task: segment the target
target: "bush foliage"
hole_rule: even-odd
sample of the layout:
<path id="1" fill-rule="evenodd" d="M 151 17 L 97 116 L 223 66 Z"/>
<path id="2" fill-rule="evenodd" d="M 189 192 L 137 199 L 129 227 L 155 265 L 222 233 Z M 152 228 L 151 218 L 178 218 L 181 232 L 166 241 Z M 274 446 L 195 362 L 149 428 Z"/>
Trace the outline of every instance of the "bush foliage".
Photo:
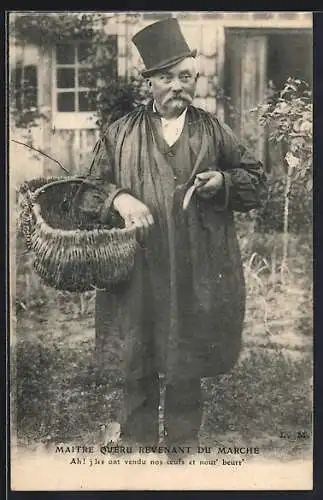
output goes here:
<path id="1" fill-rule="evenodd" d="M 269 145 L 279 146 L 282 153 L 280 170 L 276 169 L 269 177 L 269 190 L 267 202 L 259 213 L 260 217 L 260 227 L 264 230 L 288 231 L 298 233 L 303 231 L 310 232 L 312 225 L 312 190 L 313 182 L 312 159 L 312 96 L 310 88 L 306 82 L 289 77 L 283 88 L 278 92 L 272 91 L 266 102 L 260 105 L 256 110 L 260 115 L 260 124 L 267 130 Z"/>

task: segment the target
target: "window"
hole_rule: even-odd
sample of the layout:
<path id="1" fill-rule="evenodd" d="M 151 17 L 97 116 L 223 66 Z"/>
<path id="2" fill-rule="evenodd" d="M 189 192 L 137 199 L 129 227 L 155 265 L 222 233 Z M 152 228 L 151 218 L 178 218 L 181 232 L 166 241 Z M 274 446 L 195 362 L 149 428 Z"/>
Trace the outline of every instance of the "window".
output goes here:
<path id="1" fill-rule="evenodd" d="M 33 65 L 23 66 L 22 64 L 18 64 L 16 68 L 12 72 L 12 84 L 14 92 L 14 104 L 17 111 L 22 112 L 29 110 L 37 107 L 37 67 Z"/>
<path id="2" fill-rule="evenodd" d="M 95 110 L 95 104 L 93 100 L 95 88 L 95 79 L 93 73 L 91 73 L 91 67 L 87 62 L 87 57 L 89 54 L 90 48 L 89 44 L 84 43 L 72 44 L 65 43 L 56 45 L 56 104 L 55 109 L 59 112 L 86 112 Z"/>
<path id="3" fill-rule="evenodd" d="M 53 116 L 55 128 L 95 128 L 95 116 L 96 106 L 95 102 L 96 88 L 96 76 L 92 69 L 89 59 L 91 50 L 91 46 L 89 42 L 79 41 L 81 42 L 63 43 L 57 44 L 54 52 L 53 95 Z M 116 58 L 111 58 L 111 77 L 116 78 Z M 114 34 L 111 38 L 115 48 L 117 45 L 117 38 Z"/>

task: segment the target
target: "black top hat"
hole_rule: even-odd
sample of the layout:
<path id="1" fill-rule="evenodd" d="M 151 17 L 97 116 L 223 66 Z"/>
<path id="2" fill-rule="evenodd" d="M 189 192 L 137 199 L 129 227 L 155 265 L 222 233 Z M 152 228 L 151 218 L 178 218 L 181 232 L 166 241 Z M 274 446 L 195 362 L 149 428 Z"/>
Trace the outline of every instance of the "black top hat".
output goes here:
<path id="1" fill-rule="evenodd" d="M 133 43 L 135 44 L 142 58 L 146 68 L 142 73 L 144 77 L 151 76 L 155 71 L 163 69 L 178 62 L 188 57 L 196 57 L 196 50 L 191 51 L 182 33 L 179 25 L 177 19 L 173 18 L 168 18 L 152 24 L 139 31 L 132 39 Z"/>

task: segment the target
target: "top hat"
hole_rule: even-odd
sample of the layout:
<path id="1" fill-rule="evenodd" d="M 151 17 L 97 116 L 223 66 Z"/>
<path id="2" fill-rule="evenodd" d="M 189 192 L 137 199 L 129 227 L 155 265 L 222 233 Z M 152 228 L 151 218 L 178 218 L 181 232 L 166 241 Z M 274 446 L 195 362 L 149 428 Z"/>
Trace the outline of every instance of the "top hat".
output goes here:
<path id="1" fill-rule="evenodd" d="M 153 23 L 135 34 L 132 40 L 139 52 L 147 69 L 141 73 L 145 77 L 150 77 L 155 71 L 164 69 L 179 62 L 187 57 L 196 57 L 196 50 L 191 51 L 182 33 L 179 25 L 177 19 L 173 18 L 167 18 L 167 19 Z"/>

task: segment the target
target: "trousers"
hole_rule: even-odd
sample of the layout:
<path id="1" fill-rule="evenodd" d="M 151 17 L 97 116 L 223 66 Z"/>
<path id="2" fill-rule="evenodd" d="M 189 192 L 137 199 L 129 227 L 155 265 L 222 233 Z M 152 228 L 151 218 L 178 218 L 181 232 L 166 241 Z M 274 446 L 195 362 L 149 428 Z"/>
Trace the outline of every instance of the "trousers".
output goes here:
<path id="1" fill-rule="evenodd" d="M 198 437 L 202 416 L 202 399 L 201 383 L 199 378 L 176 380 L 166 384 L 162 391 L 160 378 L 158 372 L 154 371 L 148 376 L 137 379 L 128 379 L 125 384 L 124 399 L 124 419 L 122 435 L 125 440 L 148 446 L 158 444 L 160 433 L 161 423 L 159 419 L 159 410 L 162 398 L 164 402 L 164 435 L 166 444 L 181 446 L 198 446 Z"/>
<path id="2" fill-rule="evenodd" d="M 125 441 L 155 446 L 159 441 L 161 424 L 164 424 L 163 434 L 167 443 L 177 445 L 194 445 L 198 443 L 198 435 L 201 423 L 203 402 L 200 376 L 189 376 L 188 371 L 170 376 L 166 365 L 168 323 L 163 320 L 167 315 L 168 307 L 167 288 L 159 286 L 159 281 L 155 280 L 153 289 L 147 276 L 147 270 L 139 255 L 130 284 L 124 287 L 120 287 L 112 292 L 97 292 L 96 301 L 96 329 L 97 351 L 102 357 L 98 365 L 103 366 L 103 353 L 108 351 L 111 343 L 111 352 L 113 352 L 113 340 L 117 336 L 123 340 L 120 357 L 123 375 L 123 406 L 120 420 L 122 437 Z M 163 422 L 160 422 L 160 403 L 163 407 Z M 165 384 L 161 383 L 160 373 L 165 373 Z M 144 274 L 146 286 L 140 287 Z M 158 295 L 158 304 L 154 303 Z"/>

